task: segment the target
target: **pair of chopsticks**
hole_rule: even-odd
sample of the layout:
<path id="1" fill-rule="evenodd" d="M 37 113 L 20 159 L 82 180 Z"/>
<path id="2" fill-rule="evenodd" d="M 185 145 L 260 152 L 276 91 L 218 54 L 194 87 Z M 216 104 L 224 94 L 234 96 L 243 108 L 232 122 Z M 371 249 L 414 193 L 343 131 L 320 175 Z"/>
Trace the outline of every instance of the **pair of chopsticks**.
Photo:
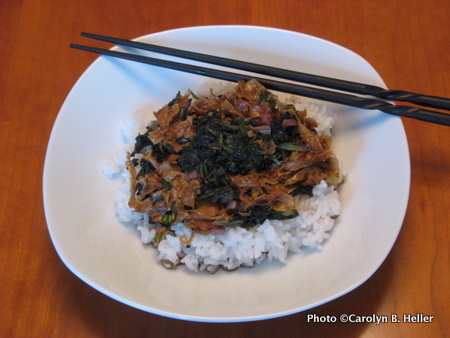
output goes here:
<path id="1" fill-rule="evenodd" d="M 268 89 L 364 109 L 377 109 L 383 112 L 397 116 L 406 117 L 443 125 L 450 126 L 450 115 L 440 112 L 412 106 L 396 105 L 383 100 L 408 102 L 418 105 L 446 110 L 450 110 L 450 99 L 441 97 L 420 94 L 398 90 L 389 90 L 371 85 L 299 72 L 204 54 L 187 51 L 129 40 L 88 33 L 81 33 L 82 36 L 125 46 L 158 53 L 241 70 L 317 86 L 312 87 L 247 75 L 235 73 L 170 61 L 105 49 L 75 44 L 71 44 L 70 47 L 109 56 L 195 74 L 233 82 L 244 80 L 255 79 Z M 324 87 L 339 91 L 322 89 L 318 87 Z M 353 95 L 344 92 L 359 94 L 364 96 Z"/>

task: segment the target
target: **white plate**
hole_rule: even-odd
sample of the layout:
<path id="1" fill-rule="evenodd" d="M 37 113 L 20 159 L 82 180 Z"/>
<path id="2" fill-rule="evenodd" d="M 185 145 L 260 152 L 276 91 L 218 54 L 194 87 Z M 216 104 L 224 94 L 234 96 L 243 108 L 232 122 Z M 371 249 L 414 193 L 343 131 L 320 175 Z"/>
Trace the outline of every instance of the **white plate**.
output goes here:
<path id="1" fill-rule="evenodd" d="M 139 237 L 133 230 L 117 222 L 114 213 L 114 194 L 120 183 L 103 178 L 100 169 L 103 160 L 121 147 L 120 124 L 126 115 L 143 108 L 155 110 L 170 100 L 177 92 L 204 87 L 207 78 L 106 57 L 99 57 L 85 72 L 70 92 L 56 120 L 49 142 L 44 171 L 44 202 L 49 232 L 55 247 L 62 260 L 74 274 L 99 291 L 119 301 L 142 310 L 164 316 L 193 321 L 226 322 L 267 319 L 303 311 L 340 297 L 366 281 L 377 269 L 391 250 L 402 224 L 408 201 L 410 178 L 409 152 L 401 119 L 375 111 L 365 111 L 338 105 L 329 105 L 340 115 L 335 130 L 334 149 L 349 171 L 348 179 L 341 189 L 342 213 L 323 252 L 289 256 L 288 264 L 274 263 L 262 264 L 254 269 L 241 269 L 232 273 L 220 272 L 214 275 L 189 273 L 186 269 L 166 270 L 156 260 L 156 250 L 141 245 Z M 167 31 L 142 37 L 138 40 L 323 75 L 385 86 L 381 78 L 368 62 L 356 54 L 340 46 L 308 35 L 276 29 L 248 26 L 205 26 Z"/>

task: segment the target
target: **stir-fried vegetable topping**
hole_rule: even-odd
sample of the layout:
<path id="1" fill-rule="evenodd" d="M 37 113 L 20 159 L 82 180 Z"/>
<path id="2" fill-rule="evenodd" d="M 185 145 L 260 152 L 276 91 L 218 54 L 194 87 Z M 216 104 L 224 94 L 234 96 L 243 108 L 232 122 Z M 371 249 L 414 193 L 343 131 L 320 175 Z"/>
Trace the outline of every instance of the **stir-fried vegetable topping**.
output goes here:
<path id="1" fill-rule="evenodd" d="M 251 227 L 262 223 L 267 219 L 289 219 L 297 216 L 295 195 L 310 194 L 313 186 L 324 180 L 331 184 L 339 183 L 339 166 L 330 146 L 332 138 L 315 133 L 316 122 L 291 105 L 282 104 L 277 97 L 256 81 L 252 80 L 247 82 L 239 82 L 234 91 L 219 95 L 212 94 L 205 98 L 199 98 L 189 92 L 182 96 L 179 92 L 170 102 L 155 113 L 156 120 L 149 125 L 146 133 L 137 136 L 134 151 L 128 155 L 127 167 L 131 175 L 131 197 L 128 204 L 138 212 L 147 214 L 158 227 L 167 229 L 181 221 L 196 232 L 206 233 L 229 226 Z M 158 236 L 166 232 L 161 229 Z"/>

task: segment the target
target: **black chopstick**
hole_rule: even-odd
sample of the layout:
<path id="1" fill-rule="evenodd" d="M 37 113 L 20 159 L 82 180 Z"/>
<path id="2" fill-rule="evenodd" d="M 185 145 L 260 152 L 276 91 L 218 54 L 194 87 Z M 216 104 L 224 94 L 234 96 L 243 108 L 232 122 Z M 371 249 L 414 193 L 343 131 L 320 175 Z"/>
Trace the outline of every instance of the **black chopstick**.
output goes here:
<path id="1" fill-rule="evenodd" d="M 377 86 L 305 73 L 236 60 L 188 51 L 167 47 L 107 36 L 83 32 L 81 35 L 85 37 L 109 42 L 121 45 L 173 56 L 237 69 L 275 77 L 309 84 L 358 94 L 369 95 L 392 101 L 400 101 L 413 103 L 419 105 L 441 109 L 450 110 L 450 99 L 441 97 L 420 94 L 401 90 L 389 90 Z"/>
<path id="2" fill-rule="evenodd" d="M 235 82 L 242 80 L 246 80 L 255 79 L 269 89 L 307 97 L 365 109 L 376 109 L 393 115 L 418 119 L 428 122 L 450 126 L 450 114 L 444 114 L 439 112 L 407 106 L 397 106 L 388 102 L 332 91 L 295 84 L 288 83 L 247 75 L 228 72 L 197 66 L 132 54 L 105 49 L 74 44 L 69 45 L 73 48 L 133 61 L 190 73 Z"/>

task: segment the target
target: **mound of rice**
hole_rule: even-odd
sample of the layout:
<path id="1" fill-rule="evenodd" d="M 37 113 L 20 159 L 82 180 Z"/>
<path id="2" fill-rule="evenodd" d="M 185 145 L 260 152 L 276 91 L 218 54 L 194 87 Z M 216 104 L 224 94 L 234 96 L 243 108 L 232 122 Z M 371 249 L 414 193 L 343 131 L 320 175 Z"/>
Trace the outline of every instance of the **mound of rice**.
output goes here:
<path id="1" fill-rule="evenodd" d="M 166 268 L 173 268 L 180 264 L 184 264 L 189 270 L 215 272 L 220 268 L 227 270 L 233 270 L 242 267 L 251 267 L 266 260 L 270 262 L 275 260 L 286 263 L 289 253 L 301 254 L 305 249 L 310 248 L 320 251 L 335 223 L 335 218 L 340 214 L 341 206 L 338 193 L 334 185 L 329 186 L 323 181 L 313 188 L 312 196 L 303 195 L 298 198 L 297 207 L 300 215 L 294 219 L 282 221 L 276 220 L 267 220 L 262 224 L 249 229 L 239 227 L 227 228 L 225 233 L 221 235 L 205 235 L 196 233 L 190 244 L 182 244 L 181 237 L 190 238 L 192 230 L 181 223 L 171 227 L 173 234 L 167 236 L 157 244 L 158 258 Z M 136 227 L 139 232 L 142 243 L 151 245 L 156 232 L 148 221 L 148 216 L 134 211 L 127 205 L 130 197 L 130 173 L 125 169 L 126 153 L 133 150 L 136 135 L 145 131 L 148 121 L 152 119 L 152 113 L 141 111 L 129 116 L 124 122 L 121 129 L 125 147 L 105 162 L 102 169 L 104 175 L 109 178 L 120 178 L 123 182 L 122 188 L 117 191 L 115 201 L 115 209 L 118 220 L 122 223 Z M 294 97 L 287 100 L 296 105 L 298 109 L 306 109 L 308 117 L 314 118 L 318 124 L 316 130 L 319 135 L 330 135 L 335 119 L 334 113 L 325 106 L 320 106 L 313 104 L 298 103 Z M 345 172 L 341 164 L 341 174 Z"/>

